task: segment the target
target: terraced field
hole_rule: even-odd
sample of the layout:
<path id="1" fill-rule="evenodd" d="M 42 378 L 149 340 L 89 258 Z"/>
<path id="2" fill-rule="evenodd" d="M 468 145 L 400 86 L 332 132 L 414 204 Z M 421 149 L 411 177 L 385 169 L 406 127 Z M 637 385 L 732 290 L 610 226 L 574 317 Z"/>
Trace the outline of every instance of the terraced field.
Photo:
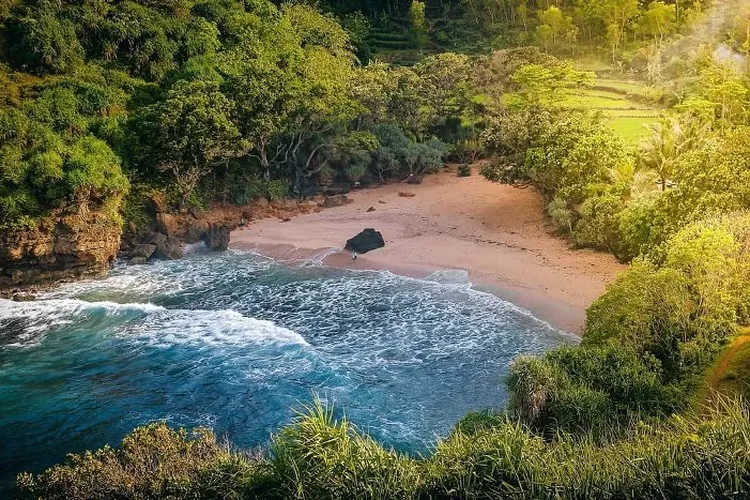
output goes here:
<path id="1" fill-rule="evenodd" d="M 658 121 L 664 110 L 658 106 L 658 92 L 641 82 L 622 79 L 611 76 L 597 78 L 595 86 L 589 89 L 570 91 L 563 105 L 575 108 L 599 110 L 607 116 L 609 126 L 618 133 L 632 143 L 636 143 L 649 133 L 647 126 Z"/>

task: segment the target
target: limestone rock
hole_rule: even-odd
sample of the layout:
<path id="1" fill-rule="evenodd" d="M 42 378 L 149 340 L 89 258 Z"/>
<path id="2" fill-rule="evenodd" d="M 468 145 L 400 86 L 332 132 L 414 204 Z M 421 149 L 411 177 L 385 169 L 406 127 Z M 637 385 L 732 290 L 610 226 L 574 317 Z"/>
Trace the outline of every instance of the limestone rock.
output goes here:
<path id="1" fill-rule="evenodd" d="M 131 260 L 131 262 L 135 259 L 144 259 L 145 262 L 153 255 L 157 248 L 157 246 L 153 244 L 138 244 L 129 252 L 129 256 Z"/>
<path id="2" fill-rule="evenodd" d="M 146 241 L 156 247 L 152 257 L 162 260 L 176 260 L 182 258 L 183 254 L 183 245 L 182 241 L 174 237 L 165 235 L 157 232 L 153 232 L 147 237 Z"/>
<path id="3" fill-rule="evenodd" d="M 211 224 L 208 229 L 201 238 L 201 239 L 209 249 L 217 251 L 226 251 L 229 245 L 231 232 L 229 227 L 225 225 L 217 225 Z"/>
<path id="4" fill-rule="evenodd" d="M 57 210 L 41 221 L 33 228 L 0 233 L 0 288 L 50 283 L 75 279 L 83 277 L 102 274 L 109 270 L 116 257 L 120 246 L 121 224 L 104 211 L 90 210 L 85 213 L 67 214 Z"/>
<path id="5" fill-rule="evenodd" d="M 168 236 L 173 236 L 177 233 L 178 227 L 178 219 L 176 216 L 166 213 L 161 212 L 156 214 L 156 221 L 155 228 L 157 232 L 162 233 Z"/>
<path id="6" fill-rule="evenodd" d="M 346 242 L 345 249 L 354 252 L 362 254 L 385 246 L 385 242 L 381 233 L 372 228 L 368 228 Z"/>

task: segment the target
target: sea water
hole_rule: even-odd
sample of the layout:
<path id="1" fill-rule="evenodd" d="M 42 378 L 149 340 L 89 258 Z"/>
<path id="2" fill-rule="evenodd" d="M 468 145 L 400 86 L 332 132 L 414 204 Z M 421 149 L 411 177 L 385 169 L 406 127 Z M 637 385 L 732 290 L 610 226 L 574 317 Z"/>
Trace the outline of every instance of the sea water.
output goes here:
<path id="1" fill-rule="evenodd" d="M 506 397 L 502 381 L 513 358 L 522 353 L 539 353 L 573 339 L 495 296 L 472 289 L 465 273 L 450 271 L 420 280 L 379 272 L 337 270 L 314 264 L 284 265 L 257 255 L 234 252 L 211 254 L 196 252 L 182 260 L 116 268 L 105 278 L 61 286 L 31 302 L 0 301 L 0 484 L 6 489 L 19 471 L 38 471 L 64 459 L 66 454 L 116 443 L 135 427 L 158 419 L 174 426 L 209 426 L 236 445 L 249 448 L 263 444 L 317 394 L 375 438 L 404 452 L 423 453 L 467 411 L 503 407 Z"/>

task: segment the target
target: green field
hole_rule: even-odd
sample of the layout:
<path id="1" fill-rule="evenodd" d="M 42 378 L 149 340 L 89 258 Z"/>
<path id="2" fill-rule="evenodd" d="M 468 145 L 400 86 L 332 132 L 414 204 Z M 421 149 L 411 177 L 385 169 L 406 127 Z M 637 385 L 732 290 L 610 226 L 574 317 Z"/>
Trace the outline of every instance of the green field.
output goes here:
<path id="1" fill-rule="evenodd" d="M 664 110 L 658 105 L 659 92 L 642 82 L 617 78 L 608 71 L 600 69 L 597 73 L 605 75 L 596 79 L 594 86 L 588 89 L 571 90 L 561 104 L 568 107 L 579 109 L 588 109 L 601 111 L 608 118 L 607 122 L 611 128 L 631 143 L 635 144 L 649 133 L 648 125 L 657 122 Z"/>

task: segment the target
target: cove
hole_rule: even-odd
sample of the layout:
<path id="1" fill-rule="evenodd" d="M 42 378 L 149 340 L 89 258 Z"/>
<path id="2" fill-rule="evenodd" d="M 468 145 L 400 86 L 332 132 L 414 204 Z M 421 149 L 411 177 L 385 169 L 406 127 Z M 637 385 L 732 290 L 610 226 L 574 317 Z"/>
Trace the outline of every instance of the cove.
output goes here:
<path id="1" fill-rule="evenodd" d="M 382 272 L 346 271 L 311 264 L 291 267 L 253 254 L 230 252 L 222 254 L 193 254 L 182 260 L 114 269 L 106 278 L 61 286 L 29 303 L 0 300 L 0 471 L 3 490 L 11 487 L 18 471 L 38 471 L 64 459 L 66 454 L 118 443 L 134 427 L 159 419 L 176 426 L 207 425 L 243 449 L 262 445 L 317 393 L 380 441 L 410 453 L 424 452 L 468 411 L 502 406 L 506 398 L 502 381 L 513 358 L 522 353 L 540 353 L 558 345 L 577 341 L 511 304 L 489 294 L 472 289 L 462 272 L 438 273 L 423 281 Z"/>

